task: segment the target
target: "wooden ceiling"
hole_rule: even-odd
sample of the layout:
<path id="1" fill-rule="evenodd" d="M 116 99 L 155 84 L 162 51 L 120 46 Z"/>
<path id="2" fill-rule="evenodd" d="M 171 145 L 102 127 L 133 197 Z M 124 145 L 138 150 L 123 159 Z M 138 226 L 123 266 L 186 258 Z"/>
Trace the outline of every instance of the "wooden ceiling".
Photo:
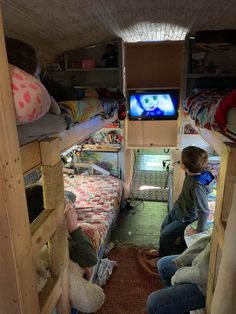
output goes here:
<path id="1" fill-rule="evenodd" d="M 119 37 L 130 42 L 146 40 L 156 40 L 160 38 L 178 39 L 183 37 L 186 31 L 193 33 L 198 30 L 215 29 L 236 29 L 236 0 L 230 0 L 225 1 L 213 0 L 128 0 L 15 0 L 2 0 L 1 3 L 5 34 L 10 37 L 20 39 L 32 45 L 41 51 L 42 56 L 44 60 L 52 61 L 59 55 L 65 51 L 87 46 Z"/>

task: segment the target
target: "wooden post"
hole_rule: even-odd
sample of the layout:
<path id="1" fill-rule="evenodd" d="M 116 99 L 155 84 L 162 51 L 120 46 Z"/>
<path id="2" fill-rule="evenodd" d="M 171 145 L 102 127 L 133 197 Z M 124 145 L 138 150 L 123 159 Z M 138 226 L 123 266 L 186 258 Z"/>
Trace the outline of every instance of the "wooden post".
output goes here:
<path id="1" fill-rule="evenodd" d="M 211 314 L 211 305 L 214 292 L 218 276 L 218 270 L 220 266 L 221 260 L 221 255 L 223 254 L 224 244 L 224 238 L 225 230 L 227 227 L 227 222 L 229 214 L 232 204 L 233 194 L 233 190 L 236 183 L 236 169 L 235 165 L 236 153 L 236 143 L 223 143 L 221 157 L 219 174 L 217 182 L 217 191 L 216 206 L 214 218 L 214 226 L 213 233 L 211 241 L 211 251 L 209 268 L 208 283 L 207 288 L 206 311 L 207 314 Z"/>
<path id="2" fill-rule="evenodd" d="M 36 278 L 33 261 L 31 246 L 31 238 L 22 171 L 21 159 L 17 133 L 15 116 L 9 73 L 1 14 L 0 11 L 0 62 L 1 66 L 0 77 L 0 108 L 1 112 L 0 117 L 0 240 L 1 244 L 0 253 L 0 263 L 1 267 L 0 278 L 0 312 L 6 314 L 16 313 L 28 314 L 39 313 L 39 305 L 36 286 Z"/>
<path id="3" fill-rule="evenodd" d="M 60 314 L 70 314 L 69 291 L 69 283 L 67 271 L 68 265 L 68 255 L 65 262 L 63 260 L 68 253 L 68 245 L 66 235 L 60 237 L 59 234 L 63 233 L 63 229 L 62 225 L 65 218 L 64 215 L 64 190 L 63 173 L 63 169 L 60 157 L 61 150 L 60 149 L 60 142 L 59 138 L 50 138 L 44 140 L 40 142 L 41 157 L 42 163 L 43 182 L 44 198 L 44 206 L 47 211 L 55 212 L 57 229 L 53 237 L 56 244 L 54 245 L 58 247 L 58 254 L 62 254 L 64 256 L 54 256 L 55 260 L 62 259 L 61 268 L 60 270 L 56 269 L 54 265 L 51 265 L 53 275 L 59 276 L 61 284 L 61 293 L 57 303 L 57 312 Z M 63 243 L 58 243 L 60 239 L 67 242 L 63 246 L 64 249 L 66 247 L 65 255 L 61 249 L 60 251 L 60 245 Z"/>

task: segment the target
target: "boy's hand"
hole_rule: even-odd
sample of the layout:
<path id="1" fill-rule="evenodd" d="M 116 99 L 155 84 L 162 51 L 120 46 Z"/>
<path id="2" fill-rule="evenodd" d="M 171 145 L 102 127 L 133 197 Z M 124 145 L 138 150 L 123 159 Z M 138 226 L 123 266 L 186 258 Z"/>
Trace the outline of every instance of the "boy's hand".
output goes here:
<path id="1" fill-rule="evenodd" d="M 65 208 L 64 211 L 65 216 L 66 216 L 68 231 L 69 233 L 73 231 L 78 228 L 79 224 L 77 220 L 77 215 L 75 209 L 72 204 L 68 203 Z"/>

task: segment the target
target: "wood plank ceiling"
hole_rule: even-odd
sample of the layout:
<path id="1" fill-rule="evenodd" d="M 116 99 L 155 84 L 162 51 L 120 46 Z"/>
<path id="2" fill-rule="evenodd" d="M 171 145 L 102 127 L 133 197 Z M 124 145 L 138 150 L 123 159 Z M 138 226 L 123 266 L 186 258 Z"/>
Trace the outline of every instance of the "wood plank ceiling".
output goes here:
<path id="1" fill-rule="evenodd" d="M 1 2 L 5 31 L 6 35 L 15 38 L 20 39 L 28 43 L 41 50 L 44 60 L 52 61 L 57 56 L 68 50 L 84 47 L 100 42 L 106 41 L 120 36 L 124 41 L 131 42 L 147 40 L 174 39 L 183 39 L 187 31 L 193 33 L 198 30 L 215 29 L 236 29 L 236 0 L 230 0 L 225 1 L 219 0 L 135 0 L 33 0 L 2 0 Z"/>

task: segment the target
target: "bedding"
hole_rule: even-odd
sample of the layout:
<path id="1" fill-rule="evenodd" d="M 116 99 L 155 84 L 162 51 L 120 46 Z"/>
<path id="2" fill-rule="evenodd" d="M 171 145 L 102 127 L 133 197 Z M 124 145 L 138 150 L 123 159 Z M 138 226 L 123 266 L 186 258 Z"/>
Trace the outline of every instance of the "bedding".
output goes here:
<path id="1" fill-rule="evenodd" d="M 96 98 L 87 97 L 79 100 L 69 101 L 58 102 L 59 106 L 62 112 L 63 113 L 67 115 L 71 121 L 72 124 L 79 123 L 88 120 L 92 117 L 96 116 L 102 113 L 103 111 L 103 107 L 101 102 Z"/>
<path id="2" fill-rule="evenodd" d="M 54 134 L 70 128 L 74 124 L 83 122 L 88 121 L 92 118 L 99 116 L 103 119 L 107 119 L 112 118 L 114 114 L 117 110 L 119 105 L 119 102 L 113 99 L 105 99 L 99 100 L 98 98 L 86 97 L 79 100 L 68 101 L 58 102 L 58 108 L 54 102 L 53 103 L 54 107 L 51 105 L 50 111 L 38 120 L 23 125 L 17 126 L 20 145 L 23 145 L 35 140 L 42 138 L 48 135 Z"/>
<path id="3" fill-rule="evenodd" d="M 223 92 L 212 90 L 199 90 L 195 93 L 187 98 L 183 101 L 184 115 L 189 114 L 191 118 L 195 121 L 196 125 L 202 128 L 206 128 L 212 130 L 218 131 L 224 133 L 228 131 L 234 133 L 236 128 L 236 121 L 231 118 L 232 115 L 235 116 L 236 100 L 236 89 L 234 89 L 229 92 Z"/>
<path id="4" fill-rule="evenodd" d="M 63 115 L 57 115 L 49 113 L 48 113 L 40 119 L 33 122 L 22 125 L 17 126 L 18 137 L 20 145 L 23 145 L 38 139 L 46 136 L 49 134 L 53 134 L 58 133 L 66 129 L 68 125 Z"/>
<path id="5" fill-rule="evenodd" d="M 121 180 L 111 176 L 103 176 L 99 175 L 93 176 L 86 176 L 76 175 L 72 176 L 64 175 L 64 186 L 66 190 L 73 192 L 76 196 L 76 200 L 75 204 L 78 215 L 78 221 L 91 224 L 95 226 L 99 233 L 100 237 L 99 242 L 101 246 L 105 241 L 106 237 L 115 221 L 117 217 L 123 189 L 123 184 Z"/>

